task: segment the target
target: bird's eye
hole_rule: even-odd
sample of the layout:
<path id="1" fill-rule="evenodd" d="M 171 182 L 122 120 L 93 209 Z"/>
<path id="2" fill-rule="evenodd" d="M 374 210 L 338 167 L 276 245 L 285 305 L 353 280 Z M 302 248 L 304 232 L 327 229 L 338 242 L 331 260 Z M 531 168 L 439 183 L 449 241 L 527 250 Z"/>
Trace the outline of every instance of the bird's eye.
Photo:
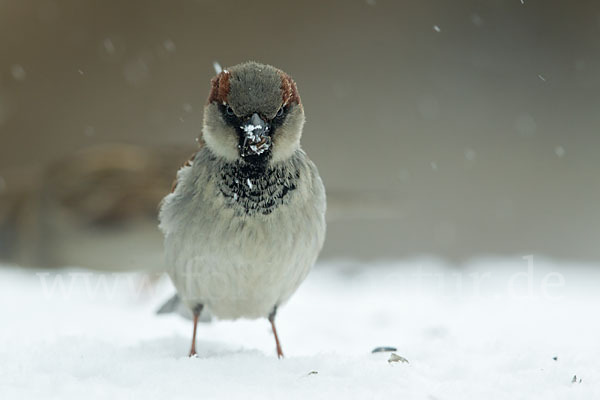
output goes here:
<path id="1" fill-rule="evenodd" d="M 225 110 L 227 115 L 232 116 L 234 115 L 234 112 L 232 108 L 228 105 L 227 105 Z"/>
<path id="2" fill-rule="evenodd" d="M 283 105 L 277 112 L 276 117 L 280 117 L 284 114 L 284 110 L 285 112 Z"/>

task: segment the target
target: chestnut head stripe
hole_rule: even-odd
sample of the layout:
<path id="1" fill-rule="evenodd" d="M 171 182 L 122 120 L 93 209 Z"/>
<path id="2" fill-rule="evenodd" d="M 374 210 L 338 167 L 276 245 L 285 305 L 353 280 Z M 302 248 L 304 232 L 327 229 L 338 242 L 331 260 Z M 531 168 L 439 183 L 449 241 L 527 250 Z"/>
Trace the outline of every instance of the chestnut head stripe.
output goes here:
<path id="1" fill-rule="evenodd" d="M 222 104 L 227 101 L 227 97 L 229 93 L 230 87 L 229 81 L 230 73 L 226 70 L 221 72 L 211 80 L 211 88 L 207 102 L 209 104 L 215 102 Z"/>
<path id="2" fill-rule="evenodd" d="M 283 72 L 279 70 L 279 74 L 281 78 L 281 82 L 282 100 L 284 105 L 291 104 L 289 103 L 301 104 L 301 102 L 296 85 L 290 76 Z"/>

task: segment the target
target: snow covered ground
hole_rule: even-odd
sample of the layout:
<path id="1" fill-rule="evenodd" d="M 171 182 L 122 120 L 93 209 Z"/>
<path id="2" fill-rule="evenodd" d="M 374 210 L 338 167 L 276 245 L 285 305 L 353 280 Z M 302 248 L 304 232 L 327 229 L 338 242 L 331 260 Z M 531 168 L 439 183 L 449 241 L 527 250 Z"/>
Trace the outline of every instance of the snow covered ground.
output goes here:
<path id="1" fill-rule="evenodd" d="M 458 269 L 430 259 L 362 265 L 354 262 L 320 263 L 290 302 L 279 311 L 278 327 L 286 358 L 278 361 L 274 353 L 274 345 L 267 320 L 210 323 L 199 325 L 199 358 L 187 358 L 192 323 L 175 315 L 157 316 L 153 312 L 172 292 L 171 284 L 163 277 L 146 286 L 147 278 L 138 274 L 92 274 L 83 270 L 37 271 L 0 267 L 0 399 L 98 399 L 115 398 L 158 399 L 280 398 L 291 399 L 321 398 L 368 399 L 600 399 L 600 268 L 517 258 L 502 260 L 480 260 Z M 394 346 L 397 354 L 410 361 L 389 363 L 390 353 L 370 353 L 377 346 Z"/>

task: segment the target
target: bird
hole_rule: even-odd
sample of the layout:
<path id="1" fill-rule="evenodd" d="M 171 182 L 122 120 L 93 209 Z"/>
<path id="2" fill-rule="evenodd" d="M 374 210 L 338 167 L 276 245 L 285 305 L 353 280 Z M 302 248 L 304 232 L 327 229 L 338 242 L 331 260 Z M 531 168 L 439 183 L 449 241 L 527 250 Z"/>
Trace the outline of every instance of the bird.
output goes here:
<path id="1" fill-rule="evenodd" d="M 212 79 L 208 98 L 204 108 L 203 124 L 197 152 L 178 170 L 171 192 L 161 202 L 159 213 L 159 226 L 164 235 L 164 247 L 167 272 L 182 302 L 193 314 L 192 342 L 189 357 L 196 356 L 196 335 L 198 319 L 203 310 L 216 318 L 226 320 L 267 318 L 271 326 L 278 358 L 283 358 L 283 353 L 275 322 L 277 311 L 294 293 L 312 268 L 324 244 L 326 228 L 326 192 L 319 172 L 300 145 L 305 118 L 304 110 L 295 81 L 288 74 L 273 66 L 249 61 L 222 70 Z"/>

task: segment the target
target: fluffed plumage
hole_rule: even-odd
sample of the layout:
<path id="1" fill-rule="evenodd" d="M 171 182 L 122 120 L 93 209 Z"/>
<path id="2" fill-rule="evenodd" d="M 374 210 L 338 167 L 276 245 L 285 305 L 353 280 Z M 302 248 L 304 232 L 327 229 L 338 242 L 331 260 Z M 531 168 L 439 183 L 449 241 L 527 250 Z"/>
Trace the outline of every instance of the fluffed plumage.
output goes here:
<path id="1" fill-rule="evenodd" d="M 287 74 L 271 66 L 250 62 L 223 71 L 213 79 L 207 104 L 204 111 L 203 145 L 194 157 L 179 170 L 173 192 L 164 198 L 160 212 L 160 227 L 165 235 L 165 247 L 168 272 L 183 302 L 194 314 L 194 337 L 198 316 L 203 308 L 215 316 L 225 319 L 269 317 L 277 343 L 278 356 L 282 355 L 273 320 L 278 307 L 288 300 L 305 278 L 314 263 L 323 244 L 325 233 L 325 191 L 317 170 L 299 145 L 304 121 L 304 112 L 295 83 Z M 190 354 L 196 354 L 194 339 Z"/>

